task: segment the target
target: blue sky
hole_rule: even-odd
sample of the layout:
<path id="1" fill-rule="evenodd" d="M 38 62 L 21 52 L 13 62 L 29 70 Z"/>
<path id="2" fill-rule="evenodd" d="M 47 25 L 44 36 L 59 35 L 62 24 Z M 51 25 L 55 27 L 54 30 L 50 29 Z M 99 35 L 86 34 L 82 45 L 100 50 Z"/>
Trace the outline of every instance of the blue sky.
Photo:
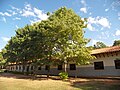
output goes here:
<path id="1" fill-rule="evenodd" d="M 17 28 L 23 27 L 27 24 L 31 24 L 36 22 L 39 21 L 47 19 L 47 17 L 46 13 L 48 12 L 52 12 L 63 6 L 65 6 L 68 8 L 72 8 L 75 12 L 77 14 L 81 17 L 84 18 L 88 18 L 88 27 L 84 30 L 86 31 L 85 36 L 87 38 L 91 39 L 90 43 L 87 46 L 95 44 L 97 41 L 101 41 L 105 43 L 107 45 L 112 45 L 114 40 L 116 40 L 120 39 L 120 0 L 15 0 L 0 0 L 0 42 L 0 51 L 5 46 L 10 38 L 15 35 L 15 30 L 17 30 Z"/>

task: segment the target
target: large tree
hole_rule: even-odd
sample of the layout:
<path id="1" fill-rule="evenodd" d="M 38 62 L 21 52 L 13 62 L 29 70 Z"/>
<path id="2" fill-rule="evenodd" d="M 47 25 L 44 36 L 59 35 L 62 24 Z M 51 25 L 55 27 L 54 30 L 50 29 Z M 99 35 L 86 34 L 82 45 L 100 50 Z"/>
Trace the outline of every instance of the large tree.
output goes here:
<path id="1" fill-rule="evenodd" d="M 66 63 L 73 62 L 74 60 L 75 64 L 88 64 L 89 60 L 93 58 L 90 54 L 90 51 L 87 47 L 86 49 L 86 45 L 89 41 L 88 39 L 84 38 L 84 31 L 83 29 L 87 27 L 86 23 L 86 19 L 81 19 L 81 17 L 76 14 L 75 14 L 73 10 L 63 7 L 59 9 L 51 14 L 49 14 L 49 18 L 45 21 L 42 21 L 38 23 L 36 23 L 32 25 L 28 25 L 23 28 L 21 28 L 16 31 L 16 35 L 10 40 L 7 48 L 6 48 L 8 53 L 10 50 L 10 54 L 7 55 L 15 54 L 14 55 L 16 59 L 15 61 L 19 61 L 23 62 L 23 64 L 28 61 L 31 60 L 33 65 L 34 65 L 35 69 L 38 64 L 41 65 L 49 65 L 53 64 L 53 60 L 55 62 L 64 62 L 65 68 L 65 72 L 66 70 Z"/>
<path id="2" fill-rule="evenodd" d="M 90 52 L 88 48 L 86 48 L 86 44 L 87 44 L 89 40 L 85 38 L 84 37 L 84 32 L 83 28 L 86 28 L 87 24 L 86 26 L 86 19 L 82 20 L 81 17 L 74 13 L 74 11 L 70 9 L 68 9 L 64 7 L 63 7 L 59 9 L 50 15 L 49 19 L 48 17 L 49 23 L 49 28 L 48 30 L 51 36 L 52 34 L 53 38 L 52 38 L 55 43 L 54 49 L 53 47 L 55 53 L 57 57 L 58 58 L 62 61 L 64 61 L 64 63 L 73 62 L 73 61 L 77 64 L 84 64 L 88 63 L 88 61 L 93 57 L 90 54 Z M 66 63 L 65 65 L 65 72 L 66 70 Z"/>

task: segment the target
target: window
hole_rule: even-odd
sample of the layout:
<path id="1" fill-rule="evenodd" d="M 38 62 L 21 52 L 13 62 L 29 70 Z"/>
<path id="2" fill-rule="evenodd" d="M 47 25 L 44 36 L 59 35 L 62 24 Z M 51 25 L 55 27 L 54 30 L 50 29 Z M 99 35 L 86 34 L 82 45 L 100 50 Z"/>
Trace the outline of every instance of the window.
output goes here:
<path id="1" fill-rule="evenodd" d="M 45 67 L 45 70 L 49 70 L 50 68 L 49 64 L 48 66 L 47 64 Z"/>
<path id="2" fill-rule="evenodd" d="M 19 66 L 19 70 L 21 70 L 21 66 Z"/>
<path id="3" fill-rule="evenodd" d="M 25 66 L 23 66 L 23 70 L 25 70 Z"/>
<path id="4" fill-rule="evenodd" d="M 58 65 L 58 70 L 62 70 L 62 65 Z"/>
<path id="5" fill-rule="evenodd" d="M 99 70 L 104 69 L 104 66 L 103 61 L 99 61 L 101 62 L 94 62 L 94 68 L 95 70 Z"/>
<path id="6" fill-rule="evenodd" d="M 16 66 L 16 71 L 18 68 L 18 66 Z"/>
<path id="7" fill-rule="evenodd" d="M 70 64 L 70 70 L 76 70 L 76 65 L 74 64 Z"/>
<path id="8" fill-rule="evenodd" d="M 39 65 L 38 70 L 41 70 L 41 66 L 40 67 Z"/>
<path id="9" fill-rule="evenodd" d="M 120 69 L 120 60 L 114 60 L 115 64 L 115 68 L 118 69 Z"/>
<path id="10" fill-rule="evenodd" d="M 33 66 L 31 66 L 31 70 L 33 70 Z"/>
<path id="11" fill-rule="evenodd" d="M 29 66 L 27 66 L 27 72 L 29 72 Z"/>

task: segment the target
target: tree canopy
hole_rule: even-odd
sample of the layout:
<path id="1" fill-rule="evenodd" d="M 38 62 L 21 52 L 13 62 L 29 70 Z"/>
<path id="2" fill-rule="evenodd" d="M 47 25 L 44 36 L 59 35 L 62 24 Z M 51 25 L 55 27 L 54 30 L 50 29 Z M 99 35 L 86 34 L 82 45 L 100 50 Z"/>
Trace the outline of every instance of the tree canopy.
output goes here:
<path id="1" fill-rule="evenodd" d="M 11 39 L 6 46 L 5 49 L 6 52 L 3 54 L 4 58 L 6 58 L 8 62 L 23 62 L 23 64 L 28 63 L 26 62 L 31 61 L 35 67 L 37 64 L 42 65 L 50 65 L 57 62 L 65 62 L 63 63 L 73 62 L 73 61 L 77 64 L 86 64 L 90 61 L 89 60 L 93 58 L 90 54 L 90 52 L 89 48 L 86 48 L 86 45 L 89 41 L 89 39 L 86 39 L 84 36 L 85 31 L 83 29 L 87 27 L 86 22 L 87 22 L 86 17 L 84 20 L 79 16 L 71 9 L 67 9 L 66 7 L 63 7 L 59 9 L 51 14 L 47 14 L 49 15 L 49 18 L 46 20 L 39 22 L 36 23 L 32 25 L 26 25 L 25 27 L 17 29 L 16 31 L 16 35 L 13 37 Z M 104 44 L 100 43 L 100 45 L 104 46 Z"/>
<path id="2" fill-rule="evenodd" d="M 81 17 L 74 13 L 74 11 L 70 9 L 66 9 L 64 6 L 63 8 L 61 8 L 56 11 L 49 17 L 49 22 L 53 25 L 50 25 L 54 27 L 54 28 L 49 30 L 51 30 L 55 33 L 54 38 L 56 41 L 56 51 L 57 51 L 56 53 L 60 59 L 69 61 L 70 59 L 68 58 L 74 58 L 74 60 L 76 56 L 77 60 L 74 61 L 79 64 L 85 63 L 83 64 L 87 63 L 85 62 L 88 59 L 88 61 L 91 57 L 89 50 L 84 46 L 88 43 L 89 40 L 85 38 L 84 37 L 84 32 L 83 28 L 86 28 L 87 27 L 86 23 L 86 19 L 82 20 Z M 78 60 L 81 59 L 82 59 L 82 60 Z M 85 61 L 84 60 L 85 59 L 86 59 Z"/>

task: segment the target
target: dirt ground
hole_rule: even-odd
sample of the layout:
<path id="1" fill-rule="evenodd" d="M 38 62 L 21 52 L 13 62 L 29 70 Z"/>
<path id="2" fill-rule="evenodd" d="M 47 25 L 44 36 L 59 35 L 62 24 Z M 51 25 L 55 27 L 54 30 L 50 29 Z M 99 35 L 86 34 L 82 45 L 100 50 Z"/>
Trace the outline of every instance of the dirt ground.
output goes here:
<path id="1" fill-rule="evenodd" d="M 69 90 L 120 90 L 120 77 L 112 77 L 96 78 L 77 78 L 69 77 L 69 79 L 65 81 L 69 86 Z M 19 80 L 24 79 L 22 80 L 26 80 L 28 79 L 32 80 L 32 76 L 23 75 L 19 74 L 5 73 L 0 73 L 0 77 L 2 80 L 3 76 L 5 78 L 11 78 Z M 45 75 L 37 75 L 37 77 L 35 81 L 39 81 L 37 82 L 42 81 L 42 82 L 44 81 L 48 81 L 47 78 L 47 76 Z M 60 76 L 50 76 L 49 80 L 52 80 L 53 82 L 55 81 L 59 81 L 61 82 L 60 78 L 58 77 Z M 63 82 L 64 84 L 64 81 Z M 73 89 L 70 89 L 71 88 Z M 76 88 L 78 89 L 75 89 Z"/>

